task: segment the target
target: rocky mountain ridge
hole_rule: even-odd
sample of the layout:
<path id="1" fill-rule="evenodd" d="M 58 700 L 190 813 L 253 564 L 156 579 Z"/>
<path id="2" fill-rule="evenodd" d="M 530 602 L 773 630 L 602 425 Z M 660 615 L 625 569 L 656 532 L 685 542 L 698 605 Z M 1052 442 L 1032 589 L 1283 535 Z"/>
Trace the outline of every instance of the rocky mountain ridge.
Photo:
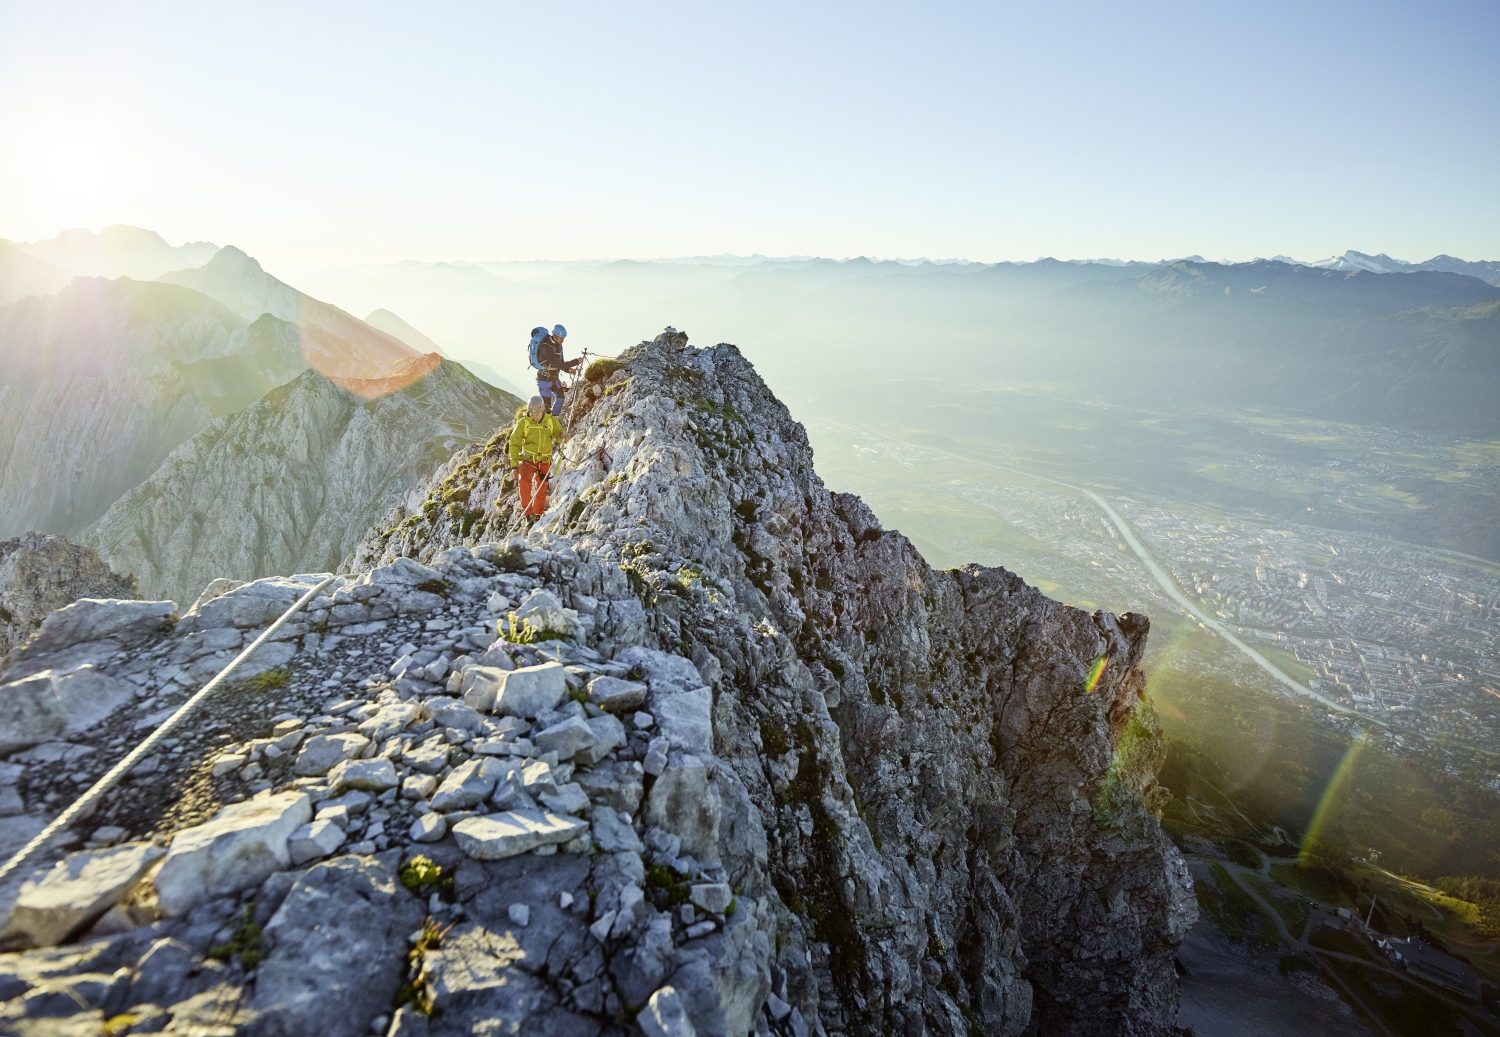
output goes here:
<path id="1" fill-rule="evenodd" d="M 22 945 L 88 937 L 65 947 L 0 956 L 5 1023 L 96 1026 L 111 1012 L 131 1013 L 138 1031 L 443 1035 L 502 1025 L 519 1034 L 1175 1033 L 1173 950 L 1196 914 L 1189 876 L 1152 815 L 1159 748 L 1137 665 L 1149 626 L 1143 617 L 1083 613 L 1051 601 L 1003 569 L 932 570 L 857 499 L 822 487 L 803 432 L 732 345 L 696 350 L 670 332 L 625 353 L 618 370 L 570 403 L 571 438 L 551 509 L 524 537 L 497 456 L 502 436 L 460 451 L 421 494 L 399 505 L 353 555 L 361 575 L 341 578 L 259 652 L 211 720 L 184 732 L 100 809 L 91 844 L 20 894 L 3 938 Z M 86 680 L 114 690 L 112 721 L 68 729 L 69 718 L 35 712 L 31 747 L 13 751 L 20 799 L 58 804 L 66 759 L 86 774 L 134 743 L 123 731 L 167 712 L 305 590 L 315 577 L 214 585 L 179 621 L 168 603 L 80 603 L 53 615 L 0 674 L 0 708 Z"/>
<path id="2" fill-rule="evenodd" d="M 132 599 L 141 597 L 135 577 L 116 573 L 89 548 L 55 535 L 29 532 L 21 536 L 0 543 L 0 657 L 30 639 L 47 615 L 82 598 Z"/>
<path id="3" fill-rule="evenodd" d="M 241 409 L 304 368 L 295 327 L 269 316 L 248 323 L 205 296 L 181 287 L 148 282 L 78 278 L 56 295 L 23 298 L 0 311 L 0 537 L 33 529 L 71 535 L 100 516 L 121 494 L 146 478 L 172 450 L 216 418 Z"/>
<path id="4" fill-rule="evenodd" d="M 237 413 L 220 418 L 175 449 L 150 477 L 121 495 L 101 517 L 78 535 L 118 569 L 135 574 L 146 594 L 188 603 L 215 577 L 249 580 L 273 574 L 332 568 L 353 549 L 363 530 L 416 486 L 419 479 L 460 443 L 473 441 L 512 417 L 521 402 L 434 355 L 427 373 L 409 382 L 404 377 L 366 398 L 309 369 Z"/>

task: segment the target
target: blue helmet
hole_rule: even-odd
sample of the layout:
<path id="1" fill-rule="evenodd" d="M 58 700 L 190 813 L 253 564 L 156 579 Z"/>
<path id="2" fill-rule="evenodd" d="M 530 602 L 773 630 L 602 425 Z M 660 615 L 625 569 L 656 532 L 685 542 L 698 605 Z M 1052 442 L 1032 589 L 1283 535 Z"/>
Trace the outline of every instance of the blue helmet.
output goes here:
<path id="1" fill-rule="evenodd" d="M 566 337 L 567 331 L 563 325 L 559 324 L 552 329 L 551 334 L 558 339 L 562 339 Z"/>

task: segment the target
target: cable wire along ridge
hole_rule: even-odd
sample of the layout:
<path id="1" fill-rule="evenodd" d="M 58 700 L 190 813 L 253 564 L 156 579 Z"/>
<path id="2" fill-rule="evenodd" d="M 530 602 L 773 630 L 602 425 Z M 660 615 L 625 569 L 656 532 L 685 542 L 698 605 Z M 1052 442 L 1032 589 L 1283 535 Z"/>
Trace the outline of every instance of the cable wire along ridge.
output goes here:
<path id="1" fill-rule="evenodd" d="M 331 574 L 302 596 L 139 745 L 116 764 L 79 798 L 0 868 L 0 883 L 21 868 L 59 832 L 91 814 L 100 799 L 126 774 L 213 693 L 220 688 L 229 676 L 258 648 L 283 626 L 287 620 L 338 578 L 341 574 Z"/>

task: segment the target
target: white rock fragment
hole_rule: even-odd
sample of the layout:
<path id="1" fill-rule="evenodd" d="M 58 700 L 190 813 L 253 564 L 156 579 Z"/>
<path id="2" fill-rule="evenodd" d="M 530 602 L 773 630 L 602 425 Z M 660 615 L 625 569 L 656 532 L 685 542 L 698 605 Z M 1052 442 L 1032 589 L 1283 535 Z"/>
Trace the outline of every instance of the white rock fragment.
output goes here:
<path id="1" fill-rule="evenodd" d="M 342 845 L 345 839 L 344 828 L 330 819 L 313 821 L 300 827 L 289 837 L 287 847 L 292 865 L 298 865 L 330 855 Z"/>
<path id="2" fill-rule="evenodd" d="M 409 833 L 410 838 L 415 842 L 424 843 L 431 843 L 440 841 L 447 834 L 447 822 L 445 817 L 440 813 L 434 811 L 424 814 L 416 819 L 412 824 Z"/>
<path id="3" fill-rule="evenodd" d="M 420 707 L 414 703 L 396 703 L 381 708 L 376 714 L 360 723 L 356 729 L 358 733 L 373 741 L 380 742 L 398 733 L 419 717 Z"/>
<path id="4" fill-rule="evenodd" d="M 543 752 L 556 752 L 559 759 L 570 759 L 577 753 L 591 749 L 600 744 L 600 739 L 588 722 L 580 717 L 574 716 L 555 724 L 536 734 L 533 739 L 538 749 Z"/>
<path id="5" fill-rule="evenodd" d="M 350 821 L 350 811 L 346 805 L 341 804 L 330 806 L 325 806 L 317 811 L 314 820 L 319 821 L 327 820 L 336 825 L 341 829 L 347 829 Z"/>
<path id="6" fill-rule="evenodd" d="M 705 686 L 669 693 L 652 695 L 651 712 L 662 736 L 667 738 L 672 747 L 692 753 L 708 754 L 712 752 L 712 691 Z"/>
<path id="7" fill-rule="evenodd" d="M 553 846 L 570 840 L 587 830 L 587 824 L 580 820 L 543 811 L 508 811 L 488 816 L 468 818 L 453 826 L 453 833 L 464 853 L 473 858 L 483 860 L 501 859 L 544 846 Z"/>
<path id="8" fill-rule="evenodd" d="M 303 746 L 294 765 L 294 773 L 298 776 L 311 777 L 324 775 L 342 762 L 359 757 L 370 743 L 368 738 L 353 732 L 343 732 L 335 734 L 317 736 L 308 740 Z"/>
<path id="9" fill-rule="evenodd" d="M 381 757 L 373 759 L 347 760 L 337 765 L 329 774 L 329 788 L 336 795 L 346 790 L 354 789 L 378 793 L 398 786 L 400 780 L 391 759 Z"/>
<path id="10" fill-rule="evenodd" d="M 595 844 L 605 853 L 626 852 L 642 853 L 644 848 L 639 837 L 632 826 L 628 816 L 608 806 L 601 805 L 594 808 L 592 833 Z"/>
<path id="11" fill-rule="evenodd" d="M 44 671 L 0 686 L 0 755 L 6 755 L 66 735 L 87 732 L 136 696 L 130 685 L 105 675 L 89 664 L 68 672 Z"/>
<path id="12" fill-rule="evenodd" d="M 683 999 L 675 988 L 669 985 L 661 988 L 652 994 L 646 1006 L 638 1015 L 636 1020 L 645 1037 L 696 1037 L 696 1032 Z"/>
<path id="13" fill-rule="evenodd" d="M 530 910 L 529 905 L 522 903 L 513 903 L 508 906 L 507 912 L 509 920 L 518 927 L 524 928 L 528 926 L 530 918 Z"/>
<path id="14" fill-rule="evenodd" d="M 257 885 L 274 872 L 289 866 L 288 837 L 311 818 L 310 797 L 298 791 L 256 797 L 227 807 L 207 823 L 177 832 L 154 880 L 161 910 L 169 916 L 179 916 L 211 898 Z"/>
<path id="15" fill-rule="evenodd" d="M 559 814 L 580 814 L 589 806 L 589 800 L 587 795 L 578 783 L 571 782 L 558 787 L 557 792 L 541 794 L 537 799 L 548 809 Z"/>
<path id="16" fill-rule="evenodd" d="M 477 665 L 465 668 L 462 695 L 464 703 L 475 710 L 529 718 L 534 718 L 557 707 L 566 693 L 565 669 L 559 662 L 550 663 L 507 671 L 498 667 Z"/>
<path id="17" fill-rule="evenodd" d="M 632 710 L 645 702 L 648 688 L 646 684 L 608 676 L 599 676 L 588 682 L 589 701 L 601 708 L 616 713 Z"/>
<path id="18" fill-rule="evenodd" d="M 725 913 L 733 899 L 732 888 L 726 883 L 701 883 L 690 886 L 690 902 L 710 914 L 721 915 Z"/>
<path id="19" fill-rule="evenodd" d="M 220 777 L 237 770 L 246 763 L 247 757 L 240 754 L 227 754 L 217 758 L 213 764 L 211 770 L 212 777 Z"/>
<path id="20" fill-rule="evenodd" d="M 400 795 L 402 799 L 419 800 L 424 800 L 432 795 L 438 784 L 438 776 L 431 774 L 415 774 L 405 778 L 402 783 Z"/>
<path id="21" fill-rule="evenodd" d="M 432 797 L 431 804 L 435 811 L 448 811 L 470 809 L 484 801 L 494 789 L 501 772 L 498 761 L 488 759 L 472 760 L 455 768 L 443 782 Z"/>
<path id="22" fill-rule="evenodd" d="M 607 911 L 596 920 L 590 927 L 590 933 L 594 936 L 595 940 L 602 943 L 609 935 L 618 914 L 617 910 L 612 909 Z"/>
<path id="23" fill-rule="evenodd" d="M 701 760 L 694 756 L 686 755 L 679 757 L 674 758 L 657 778 L 649 795 L 646 808 L 646 823 L 679 836 L 684 851 L 703 861 L 719 860 L 718 839 L 722 808 L 719 796 L 709 778 L 707 769 Z"/>
<path id="24" fill-rule="evenodd" d="M 531 592 L 515 611 L 516 621 L 520 623 L 529 621 L 539 633 L 557 635 L 565 638 L 572 633 L 576 625 L 555 594 L 540 588 Z"/>
<path id="25" fill-rule="evenodd" d="M 148 843 L 136 843 L 112 848 L 72 854 L 58 863 L 38 881 L 28 881 L 22 888 L 0 933 L 0 941 L 36 947 L 53 946 L 86 927 L 131 891 L 154 862 L 166 852 Z"/>

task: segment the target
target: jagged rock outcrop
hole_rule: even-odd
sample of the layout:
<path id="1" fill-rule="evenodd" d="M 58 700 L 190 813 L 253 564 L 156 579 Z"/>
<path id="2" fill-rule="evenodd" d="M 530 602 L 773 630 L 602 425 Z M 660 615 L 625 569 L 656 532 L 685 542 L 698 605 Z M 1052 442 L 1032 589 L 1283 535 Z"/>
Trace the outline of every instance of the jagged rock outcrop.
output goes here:
<path id="1" fill-rule="evenodd" d="M 0 543 L 0 657 L 32 636 L 48 614 L 81 598 L 129 599 L 139 597 L 139 588 L 133 576 L 117 574 L 89 547 L 69 542 L 65 537 L 28 531 L 21 536 Z"/>
<path id="2" fill-rule="evenodd" d="M 249 324 L 209 298 L 179 286 L 79 277 L 56 295 L 26 297 L 0 310 L 0 538 L 33 529 L 72 535 L 100 516 L 121 494 L 147 477 L 172 450 L 217 417 L 237 411 L 304 369 L 296 327 L 268 316 Z"/>
<path id="3" fill-rule="evenodd" d="M 569 405 L 571 466 L 555 479 L 553 505 L 531 533 L 563 537 L 624 567 L 643 605 L 647 643 L 678 651 L 718 675 L 714 744 L 764 811 L 769 877 L 783 904 L 799 905 L 823 1016 L 830 1026 L 899 1030 L 918 1019 L 971 1018 L 988 1032 L 1152 1032 L 1172 1026 L 1176 1008 L 1172 953 L 1195 913 L 1186 868 L 1151 816 L 1157 748 L 1138 662 L 1148 626 L 1144 617 L 1083 613 L 1051 601 L 1006 571 L 980 568 L 934 573 L 905 538 L 885 532 L 857 497 L 827 492 L 814 472 L 805 434 L 732 345 L 693 350 L 681 333 L 669 333 L 624 354 L 624 366 L 593 394 L 577 393 Z M 405 556 L 430 559 L 448 547 L 519 529 L 493 443 L 461 453 L 440 472 L 426 501 L 403 508 L 367 538 L 355 560 L 365 564 Z"/>
<path id="4" fill-rule="evenodd" d="M 220 1033 L 567 1034 L 1168 1034 L 1176 1031 L 1175 948 L 1195 915 L 1189 873 L 1153 817 L 1159 747 L 1138 668 L 1147 620 L 1065 608 L 998 568 L 936 572 L 856 499 L 821 486 L 803 432 L 731 345 L 696 351 L 670 333 L 626 353 L 622 369 L 571 408 L 573 469 L 559 476 L 554 508 L 522 539 L 496 464 L 499 437 L 460 452 L 421 499 L 404 504 L 360 546 L 360 577 L 339 579 L 261 649 L 245 680 L 99 808 L 89 843 L 164 847 L 157 877 L 80 890 L 86 859 L 32 877 L 22 921 L 65 894 L 75 919 L 106 911 L 82 944 L 0 956 L 0 1025 L 50 1015 L 82 1028 L 125 1010 L 160 1031 L 215 1025 Z M 77 657 L 141 692 L 119 715 L 147 729 L 311 585 L 302 577 L 215 587 L 172 627 L 116 653 L 92 629 L 139 629 L 97 602 L 22 649 L 0 681 Z M 57 799 L 62 774 L 93 773 L 130 747 L 118 721 L 13 755 L 15 789 L 30 809 Z"/>
<path id="5" fill-rule="evenodd" d="M 135 573 L 145 594 L 190 603 L 210 580 L 220 576 L 245 581 L 273 574 L 330 569 L 351 551 L 361 534 L 459 444 L 472 441 L 512 415 L 520 401 L 434 356 L 437 365 L 427 374 L 365 399 L 310 369 L 236 414 L 221 418 L 173 451 L 154 474 L 119 498 L 100 519 L 79 535 L 119 569 Z"/>

